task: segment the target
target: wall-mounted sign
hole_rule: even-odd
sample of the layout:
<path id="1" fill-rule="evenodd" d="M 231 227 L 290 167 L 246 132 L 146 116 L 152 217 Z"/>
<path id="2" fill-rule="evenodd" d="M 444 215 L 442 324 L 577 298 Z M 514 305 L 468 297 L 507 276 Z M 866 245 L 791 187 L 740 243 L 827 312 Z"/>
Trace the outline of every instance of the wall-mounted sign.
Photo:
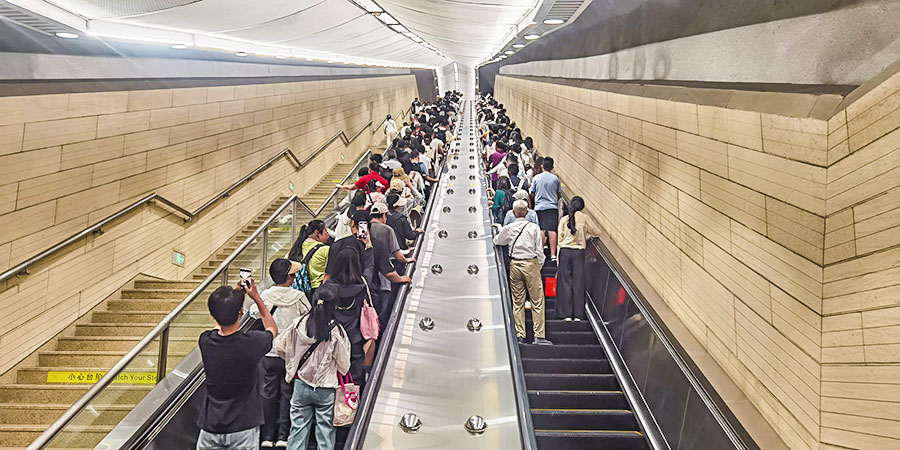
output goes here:
<path id="1" fill-rule="evenodd" d="M 173 251 L 172 263 L 180 267 L 184 267 L 185 265 L 185 255 L 182 253 L 178 251 Z"/>
<path id="2" fill-rule="evenodd" d="M 292 193 L 294 190 L 294 184 L 291 182 L 289 182 L 289 189 Z"/>

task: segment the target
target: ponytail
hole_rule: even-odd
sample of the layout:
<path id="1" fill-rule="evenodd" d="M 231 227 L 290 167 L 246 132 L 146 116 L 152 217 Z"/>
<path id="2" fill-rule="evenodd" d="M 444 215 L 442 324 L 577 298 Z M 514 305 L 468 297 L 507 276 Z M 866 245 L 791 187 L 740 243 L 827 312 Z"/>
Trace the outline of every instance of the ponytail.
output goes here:
<path id="1" fill-rule="evenodd" d="M 303 258 L 302 246 L 307 238 L 317 231 L 319 232 L 323 232 L 325 228 L 325 223 L 321 220 L 315 219 L 304 225 L 300 229 L 298 236 L 291 249 L 288 255 L 288 259 L 294 261 L 301 261 Z"/>
<path id="2" fill-rule="evenodd" d="M 582 198 L 577 196 L 570 201 L 569 208 L 569 219 L 567 224 L 571 234 L 575 234 L 577 230 L 576 225 L 575 213 L 584 209 L 584 202 Z"/>
<path id="3" fill-rule="evenodd" d="M 338 296 L 338 291 L 335 285 L 329 283 L 325 283 L 315 290 L 311 303 L 311 307 L 306 324 L 306 335 L 318 341 L 330 341 L 330 324 L 334 319 L 335 307 Z"/>

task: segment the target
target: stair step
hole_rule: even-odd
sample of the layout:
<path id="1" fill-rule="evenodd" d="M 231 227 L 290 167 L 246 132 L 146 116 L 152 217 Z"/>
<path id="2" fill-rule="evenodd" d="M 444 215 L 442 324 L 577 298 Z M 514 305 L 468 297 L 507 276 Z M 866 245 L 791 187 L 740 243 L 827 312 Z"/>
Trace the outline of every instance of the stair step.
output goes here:
<path id="1" fill-rule="evenodd" d="M 74 351 L 78 350 L 97 351 L 117 351 L 126 352 L 135 347 L 144 336 L 79 336 L 77 337 L 62 337 L 58 339 L 57 350 L 64 351 Z M 186 352 L 191 350 L 198 345 L 198 336 L 169 337 L 169 347 L 170 351 L 182 351 Z M 154 340 L 148 348 L 153 349 L 158 349 L 158 340 Z"/>
<path id="2" fill-rule="evenodd" d="M 591 408 L 614 409 L 628 409 L 629 405 L 622 391 L 594 391 L 528 390 L 529 404 L 531 408 L 548 409 L 587 409 Z"/>
<path id="3" fill-rule="evenodd" d="M 121 291 L 121 298 L 126 299 L 184 299 L 194 288 L 182 288 L 180 289 L 125 289 Z"/>
<path id="4" fill-rule="evenodd" d="M 574 390 L 576 391 L 619 390 L 619 385 L 614 375 L 610 374 L 531 374 L 525 373 L 526 386 L 530 390 Z"/>
<path id="5" fill-rule="evenodd" d="M 76 385 L 18 384 L 5 384 L 0 386 L 0 403 L 39 403 L 43 404 L 58 403 L 65 403 L 72 404 L 84 395 L 90 387 L 90 384 Z M 154 385 L 138 385 L 112 384 L 106 388 L 108 402 L 113 401 L 117 404 L 136 404 L 141 401 Z"/>
<path id="6" fill-rule="evenodd" d="M 104 373 L 108 371 L 109 367 L 97 368 L 99 367 L 85 367 L 79 364 L 78 366 L 33 367 L 18 369 L 16 372 L 16 383 L 25 384 L 44 384 L 48 386 L 71 385 L 79 385 L 82 383 L 70 383 L 60 382 L 55 378 L 60 376 L 67 377 L 69 372 L 100 373 Z M 124 372 L 135 372 L 141 375 L 152 374 L 156 373 L 156 368 L 134 369 L 129 368 Z M 48 380 L 48 376 L 52 372 L 63 372 L 63 375 L 56 373 L 53 380 Z"/>
<path id="7" fill-rule="evenodd" d="M 536 429 L 535 435 L 538 446 L 541 450 L 648 450 L 649 446 L 641 433 L 634 431 L 585 431 L 581 430 L 572 432 L 541 430 Z"/>
<path id="8" fill-rule="evenodd" d="M 103 367 L 110 368 L 120 361 L 125 354 L 120 351 L 88 351 L 84 350 L 72 351 L 60 351 L 42 351 L 38 353 L 38 365 L 44 367 Z M 128 367 L 145 369 L 155 372 L 159 354 L 156 349 L 152 350 L 147 349 L 132 360 Z M 188 352 L 180 352 L 168 351 L 167 367 L 172 367 L 184 359 Z"/>
<path id="9" fill-rule="evenodd" d="M 550 430 L 611 430 L 630 431 L 640 429 L 631 411 L 623 410 L 577 409 L 531 409 L 532 417 L 535 429 Z"/>
<path id="10" fill-rule="evenodd" d="M 7 425 L 31 425 L 42 424 L 46 427 L 54 422 L 72 406 L 68 404 L 13 403 L 0 403 L 0 423 Z M 116 425 L 132 410 L 135 405 L 104 405 L 92 403 L 91 408 L 94 413 L 88 418 L 84 418 L 80 415 L 73 420 L 72 425 L 90 425 L 86 423 L 89 419 L 91 425 Z"/>
<path id="11" fill-rule="evenodd" d="M 522 362 L 525 373 L 539 373 L 562 374 L 608 374 L 612 373 L 610 365 L 607 360 L 599 359 L 577 359 L 563 358 L 539 359 L 523 358 Z"/>
<path id="12" fill-rule="evenodd" d="M 159 322 L 154 323 L 99 323 L 77 324 L 75 330 L 75 336 L 132 336 L 136 334 L 140 334 L 145 335 L 153 330 Z M 202 332 L 214 327 L 208 324 L 185 324 L 180 322 L 173 325 L 170 329 L 170 337 L 191 337 L 198 338 Z"/>
<path id="13" fill-rule="evenodd" d="M 168 312 L 156 311 L 96 311 L 92 313 L 92 321 L 96 323 L 134 323 L 157 324 L 164 319 Z M 181 323 L 203 324 L 214 325 L 214 321 L 208 312 L 192 311 L 183 311 L 177 320 Z"/>
<path id="14" fill-rule="evenodd" d="M 189 281 L 154 280 L 135 280 L 135 289 L 192 289 L 196 287 L 196 283 Z"/>
<path id="15" fill-rule="evenodd" d="M 561 331 L 592 331 L 591 325 L 586 319 L 578 322 L 573 321 L 569 322 L 561 320 L 545 320 L 545 328 L 548 332 Z M 531 321 L 529 318 L 529 325 L 530 326 Z"/>
<path id="16" fill-rule="evenodd" d="M 52 442 L 53 448 L 65 448 L 69 449 L 80 448 L 92 448 L 104 438 L 115 427 L 111 425 L 72 425 L 57 436 Z M 0 442 L 7 446 L 22 447 L 29 445 L 46 429 L 46 425 L 0 425 Z"/>
<path id="17" fill-rule="evenodd" d="M 547 346 L 539 345 L 520 345 L 520 353 L 523 358 L 539 359 L 544 358 L 576 358 L 593 359 L 605 357 L 604 349 L 599 345 L 551 345 Z"/>
<path id="18" fill-rule="evenodd" d="M 599 341 L 593 331 L 554 331 L 547 331 L 547 338 L 551 340 L 554 344 L 563 345 L 578 345 L 582 344 L 593 345 L 599 345 Z"/>
<path id="19" fill-rule="evenodd" d="M 185 294 L 183 297 L 175 299 L 144 299 L 110 300 L 107 305 L 107 311 L 159 311 L 170 312 L 186 298 L 188 294 Z M 204 312 L 208 311 L 207 306 L 205 301 L 195 301 L 187 306 L 187 311 Z"/>

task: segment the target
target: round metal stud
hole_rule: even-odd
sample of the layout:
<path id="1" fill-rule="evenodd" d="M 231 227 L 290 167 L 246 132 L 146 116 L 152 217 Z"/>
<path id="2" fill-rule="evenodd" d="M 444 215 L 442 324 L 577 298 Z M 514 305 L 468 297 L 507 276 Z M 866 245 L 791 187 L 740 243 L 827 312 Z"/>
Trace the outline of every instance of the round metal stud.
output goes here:
<path id="1" fill-rule="evenodd" d="M 448 195 L 452 195 L 454 192 L 455 191 L 451 188 L 452 189 L 447 189 L 447 191 L 446 191 Z"/>
<path id="2" fill-rule="evenodd" d="M 438 233 L 438 237 L 443 239 L 448 237 L 448 232 L 445 230 L 440 230 Z"/>
<path id="3" fill-rule="evenodd" d="M 449 213 L 451 212 L 451 208 L 449 206 L 445 206 L 442 210 L 443 213 Z"/>
<path id="4" fill-rule="evenodd" d="M 467 323 L 467 327 L 470 331 L 475 332 L 480 331 L 481 327 L 482 329 L 482 324 L 478 318 L 471 318 Z"/>
<path id="5" fill-rule="evenodd" d="M 469 167 L 471 169 L 475 169 L 475 165 L 474 164 L 470 164 Z"/>
<path id="6" fill-rule="evenodd" d="M 450 175 L 449 178 L 451 181 L 456 180 L 456 176 L 454 175 Z"/>
<path id="7" fill-rule="evenodd" d="M 468 232 L 468 237 L 472 239 L 473 239 L 477 238 L 478 234 L 477 232 L 473 230 Z M 476 273 L 477 271 L 477 266 L 474 267 L 476 267 Z M 473 266 L 475 265 L 473 265 L 469 267 L 471 268 Z"/>
<path id="8" fill-rule="evenodd" d="M 439 264 L 433 264 L 431 268 L 432 273 L 437 274 L 441 274 L 443 270 L 442 266 Z"/>
<path id="9" fill-rule="evenodd" d="M 477 208 L 474 206 L 470 206 L 468 210 L 471 213 L 475 213 L 477 212 Z"/>
<path id="10" fill-rule="evenodd" d="M 473 264 L 467 267 L 467 270 L 469 274 L 473 275 L 477 274 L 479 270 L 477 265 Z M 474 231 L 470 231 L 469 234 L 469 238 L 473 238 L 477 237 L 477 233 Z"/>
<path id="11" fill-rule="evenodd" d="M 476 178 L 476 176 L 475 175 L 471 175 L 470 174 L 469 179 L 474 181 Z"/>
<path id="12" fill-rule="evenodd" d="M 457 169 L 457 165 L 456 164 L 452 164 L 454 165 L 451 165 L 451 169 Z"/>
<path id="13" fill-rule="evenodd" d="M 475 156 L 474 155 L 470 155 L 469 159 L 471 160 L 475 160 Z"/>
<path id="14" fill-rule="evenodd" d="M 417 415 L 413 413 L 408 413 L 403 415 L 399 423 L 399 425 L 404 432 L 412 434 L 416 432 L 420 429 L 422 425 L 421 421 Z"/>
<path id="15" fill-rule="evenodd" d="M 472 188 L 470 188 L 468 192 L 473 195 L 476 194 L 476 189 Z"/>
<path id="16" fill-rule="evenodd" d="M 420 320 L 419 325 L 422 330 L 427 331 L 431 330 L 433 329 L 435 325 L 434 320 L 430 317 L 425 317 Z"/>
<path id="17" fill-rule="evenodd" d="M 474 415 L 469 417 L 465 423 L 464 427 L 470 434 L 475 435 L 480 435 L 484 433 L 487 427 L 487 424 L 483 417 L 478 415 Z"/>

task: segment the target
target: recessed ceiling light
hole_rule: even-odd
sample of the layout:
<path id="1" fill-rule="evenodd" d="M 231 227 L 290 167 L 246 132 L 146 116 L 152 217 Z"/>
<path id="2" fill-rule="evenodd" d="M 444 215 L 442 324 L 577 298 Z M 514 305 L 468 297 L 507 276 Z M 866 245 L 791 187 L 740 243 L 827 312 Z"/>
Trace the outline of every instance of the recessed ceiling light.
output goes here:
<path id="1" fill-rule="evenodd" d="M 508 50 L 504 52 L 507 55 L 511 55 L 515 53 L 515 52 L 511 50 Z"/>
<path id="2" fill-rule="evenodd" d="M 539 38 L 540 36 L 541 35 L 533 34 L 528 34 L 530 35 L 526 35 L 523 37 L 527 40 L 534 40 Z"/>
<path id="3" fill-rule="evenodd" d="M 285 59 L 288 58 L 284 55 L 276 55 L 276 58 L 279 59 Z"/>
<path id="4" fill-rule="evenodd" d="M 174 49 L 178 50 L 182 50 L 187 48 L 187 45 L 181 44 L 173 44 L 171 47 Z"/>
<path id="5" fill-rule="evenodd" d="M 565 23 L 566 22 L 562 19 L 555 18 L 551 18 L 549 19 L 545 19 L 542 23 L 549 25 L 557 25 Z"/>
<path id="6" fill-rule="evenodd" d="M 398 32 L 403 33 L 409 32 L 409 30 L 405 27 L 401 25 L 391 25 L 390 27 L 394 30 Z"/>
<path id="7" fill-rule="evenodd" d="M 235 56 L 242 57 L 244 57 L 248 56 L 248 53 L 244 52 L 235 52 Z"/>
<path id="8" fill-rule="evenodd" d="M 67 32 L 59 32 L 55 33 L 55 35 L 60 38 L 69 39 L 74 39 L 79 38 L 79 35 L 75 33 Z"/>
<path id="9" fill-rule="evenodd" d="M 312 61 L 315 59 L 311 58 L 303 58 L 307 61 Z"/>
<path id="10" fill-rule="evenodd" d="M 518 48 L 524 48 L 526 45 L 522 43 L 516 43 L 518 44 L 513 44 L 513 46 L 511 47 Z"/>
<path id="11" fill-rule="evenodd" d="M 327 60 L 326 62 L 330 64 L 332 64 L 335 62 L 332 60 Z"/>
<path id="12" fill-rule="evenodd" d="M 508 57 L 505 55 L 500 55 L 499 58 L 501 59 L 505 59 Z"/>
<path id="13" fill-rule="evenodd" d="M 385 13 L 377 14 L 377 18 L 386 24 L 391 25 L 399 24 L 399 22 L 394 18 L 390 15 Z"/>

